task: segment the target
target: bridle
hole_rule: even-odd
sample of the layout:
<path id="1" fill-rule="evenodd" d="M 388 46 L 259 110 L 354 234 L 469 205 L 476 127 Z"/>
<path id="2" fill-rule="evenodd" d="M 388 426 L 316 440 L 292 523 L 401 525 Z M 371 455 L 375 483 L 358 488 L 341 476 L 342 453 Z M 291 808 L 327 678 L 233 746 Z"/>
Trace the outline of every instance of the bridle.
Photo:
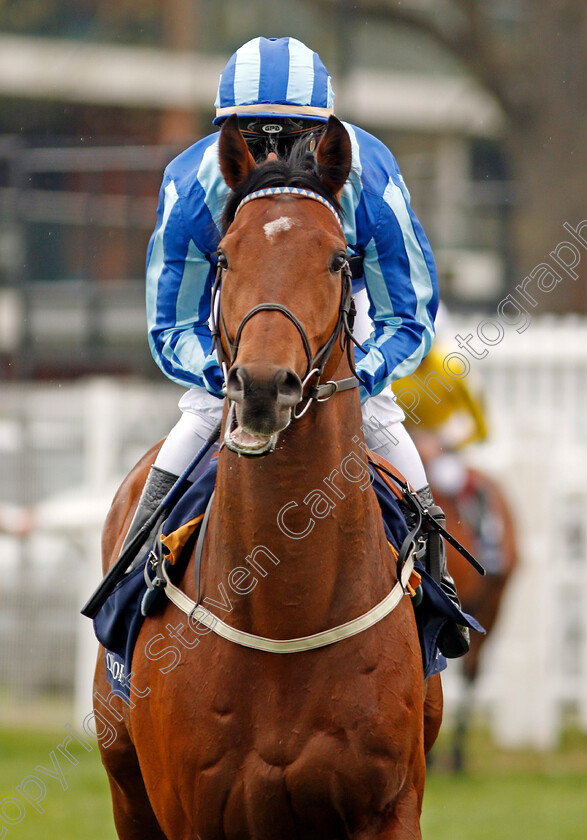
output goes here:
<path id="1" fill-rule="evenodd" d="M 224 377 L 224 391 L 229 370 L 235 362 L 244 326 L 256 315 L 265 311 L 278 311 L 292 322 L 299 334 L 306 354 L 306 368 L 302 382 L 303 391 L 313 378 L 314 383 L 305 395 L 307 402 L 302 411 L 293 410 L 293 416 L 297 419 L 304 415 L 313 401 L 322 402 L 328 400 L 335 394 L 358 386 L 360 378 L 356 372 L 352 350 L 352 344 L 360 346 L 352 334 L 355 315 L 355 308 L 352 296 L 352 275 L 348 260 L 341 267 L 341 292 L 337 322 L 331 334 L 316 354 L 312 353 L 309 340 L 303 325 L 292 311 L 282 304 L 269 302 L 256 305 L 242 318 L 232 343 L 229 338 L 221 307 L 220 294 L 223 265 L 218 264 L 215 281 L 212 288 L 210 326 L 213 342 Z M 238 205 L 235 216 L 243 206 L 253 200 L 286 194 L 317 201 L 330 210 L 334 215 L 342 229 L 341 219 L 333 205 L 320 195 L 309 190 L 293 187 L 275 187 L 250 193 Z M 330 380 L 325 383 L 319 382 L 337 341 L 339 341 L 341 349 L 345 350 L 353 376 L 337 381 Z M 228 349 L 228 355 L 225 351 L 224 343 Z"/>

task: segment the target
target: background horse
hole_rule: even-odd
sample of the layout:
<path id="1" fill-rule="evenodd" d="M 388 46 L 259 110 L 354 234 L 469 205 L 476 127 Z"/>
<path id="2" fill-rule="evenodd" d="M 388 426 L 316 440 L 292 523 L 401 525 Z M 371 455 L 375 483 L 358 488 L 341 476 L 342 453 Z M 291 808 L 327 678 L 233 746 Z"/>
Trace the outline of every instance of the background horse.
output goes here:
<path id="1" fill-rule="evenodd" d="M 235 194 L 227 232 L 219 248 L 221 357 L 228 359 L 227 392 L 234 410 L 225 413 L 215 492 L 202 554 L 201 599 L 233 629 L 280 640 L 310 636 L 362 616 L 396 587 L 395 555 L 386 540 L 379 507 L 371 489 L 362 448 L 360 401 L 357 388 L 342 389 L 325 402 L 309 401 L 308 383 L 317 386 L 315 369 L 323 370 L 323 381 L 351 382 L 351 363 L 343 349 L 348 336 L 344 326 L 346 245 L 336 211 L 336 196 L 349 176 L 351 143 L 342 124 L 332 117 L 317 150 L 317 175 L 292 172 L 274 160 L 256 168 L 233 118 L 223 124 L 219 145 L 222 173 Z M 414 614 L 408 595 L 401 594 L 395 609 L 367 631 L 316 650 L 282 655 L 236 645 L 188 618 L 165 599 L 144 622 L 133 655 L 130 705 L 112 693 L 107 698 L 115 736 L 101 739 L 101 754 L 110 779 L 116 828 L 122 840 L 342 838 L 400 840 L 419 838 L 426 751 L 432 746 L 440 725 L 442 702 L 439 677 L 432 677 L 425 686 Z M 113 565 L 154 453 L 149 453 L 127 479 L 116 497 L 104 531 L 104 569 Z M 268 182 L 274 172 L 277 186 L 291 184 L 312 190 L 305 198 L 281 192 L 271 197 L 255 197 L 234 215 L 237 201 Z M 96 714 L 103 712 L 107 687 L 103 654 L 99 657 L 95 684 Z M 177 586 L 194 600 L 197 590 L 193 556 Z"/>
<path id="2" fill-rule="evenodd" d="M 514 520 L 509 504 L 499 484 L 492 478 L 477 470 L 466 468 L 466 484 L 460 492 L 449 494 L 433 484 L 432 489 L 436 503 L 445 511 L 448 530 L 487 567 L 487 576 L 481 577 L 456 550 L 447 544 L 447 559 L 449 568 L 455 580 L 464 611 L 473 615 L 486 630 L 486 634 L 472 633 L 470 651 L 460 661 L 465 687 L 459 698 L 451 747 L 452 768 L 461 772 L 465 766 L 466 737 L 473 704 L 473 688 L 478 675 L 482 648 L 497 620 L 506 585 L 518 561 L 518 552 Z M 491 560 L 480 536 L 480 526 L 483 519 L 491 543 Z"/>

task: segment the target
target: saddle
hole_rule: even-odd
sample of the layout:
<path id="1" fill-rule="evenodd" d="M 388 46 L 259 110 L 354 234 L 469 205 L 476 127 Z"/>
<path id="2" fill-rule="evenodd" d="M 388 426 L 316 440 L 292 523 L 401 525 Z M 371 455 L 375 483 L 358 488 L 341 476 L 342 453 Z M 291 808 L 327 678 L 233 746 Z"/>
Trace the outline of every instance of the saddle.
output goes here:
<path id="1" fill-rule="evenodd" d="M 195 548 L 198 597 L 199 602 L 199 568 L 204 537 L 216 479 L 217 460 L 213 457 L 198 479 L 187 488 L 158 530 L 152 545 L 147 547 L 132 570 L 124 576 L 101 606 L 93 620 L 95 634 L 105 650 L 107 677 L 114 691 L 130 703 L 132 654 L 144 619 L 157 605 L 166 583 L 166 578 L 178 580 Z M 444 669 L 447 663 L 435 644 L 439 633 L 445 621 L 455 621 L 483 632 L 483 628 L 470 616 L 458 610 L 443 591 L 426 564 L 426 530 L 441 531 L 445 539 L 448 533 L 428 513 L 402 476 L 385 460 L 372 453 L 369 465 L 373 487 L 381 509 L 385 533 L 397 556 L 397 575 L 399 581 L 404 564 L 412 552 L 415 556 L 414 571 L 406 587 L 412 598 L 422 653 L 422 663 L 425 678 Z M 409 528 L 406 522 L 405 510 L 411 511 Z M 465 552 L 452 536 L 448 538 Z"/>

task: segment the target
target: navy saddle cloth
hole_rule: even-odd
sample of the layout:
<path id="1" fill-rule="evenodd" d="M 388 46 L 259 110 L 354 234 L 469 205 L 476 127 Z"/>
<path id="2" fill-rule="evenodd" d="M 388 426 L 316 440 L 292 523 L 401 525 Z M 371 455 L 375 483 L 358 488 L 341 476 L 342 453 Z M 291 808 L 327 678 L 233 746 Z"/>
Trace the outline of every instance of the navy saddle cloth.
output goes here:
<path id="1" fill-rule="evenodd" d="M 131 666 L 134 647 L 144 619 L 141 607 L 147 587 L 144 577 L 144 569 L 149 553 L 148 549 L 137 566 L 120 581 L 94 619 L 94 632 L 105 649 L 107 678 L 114 691 L 128 702 L 130 698 Z M 446 660 L 439 652 L 436 643 L 441 628 L 447 619 L 483 632 L 476 620 L 457 609 L 440 587 L 427 573 L 420 562 L 415 566 L 422 578 L 423 601 L 415 608 L 425 678 L 446 668 Z M 189 487 L 169 515 L 162 530 L 168 535 L 204 512 L 215 485 L 217 460 L 213 458 L 208 467 L 196 482 Z M 373 487 L 380 505 L 387 538 L 398 551 L 409 532 L 397 501 L 375 470 L 371 467 Z"/>

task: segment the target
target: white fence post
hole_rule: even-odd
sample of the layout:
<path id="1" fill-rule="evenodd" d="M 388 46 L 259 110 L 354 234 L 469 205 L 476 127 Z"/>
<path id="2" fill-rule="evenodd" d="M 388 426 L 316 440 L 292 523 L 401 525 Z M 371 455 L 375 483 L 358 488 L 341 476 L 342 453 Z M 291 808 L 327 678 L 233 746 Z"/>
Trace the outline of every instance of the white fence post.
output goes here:
<path id="1" fill-rule="evenodd" d="M 489 709 L 495 738 L 510 746 L 528 745 L 546 749 L 555 745 L 569 710 L 581 726 L 587 728 L 587 425 L 587 323 L 574 317 L 537 317 L 522 335 L 511 330 L 476 368 L 485 380 L 487 400 L 492 409 L 491 442 L 472 453 L 476 467 L 490 471 L 505 486 L 513 503 L 521 563 L 508 588 L 491 645 L 491 665 L 480 682 L 479 700 Z"/>
<path id="2" fill-rule="evenodd" d="M 556 744 L 560 726 L 553 668 L 557 629 L 555 611 L 554 571 L 550 551 L 552 545 L 549 486 L 545 483 L 538 445 L 525 446 L 523 455 L 508 471 L 516 512 L 521 562 L 506 592 L 500 626 L 499 669 L 491 718 L 493 732 L 499 743 L 507 747 L 532 746 L 546 750 Z"/>

